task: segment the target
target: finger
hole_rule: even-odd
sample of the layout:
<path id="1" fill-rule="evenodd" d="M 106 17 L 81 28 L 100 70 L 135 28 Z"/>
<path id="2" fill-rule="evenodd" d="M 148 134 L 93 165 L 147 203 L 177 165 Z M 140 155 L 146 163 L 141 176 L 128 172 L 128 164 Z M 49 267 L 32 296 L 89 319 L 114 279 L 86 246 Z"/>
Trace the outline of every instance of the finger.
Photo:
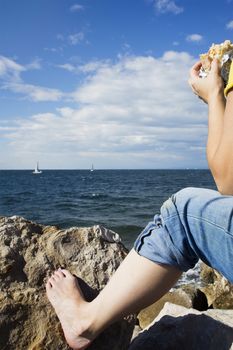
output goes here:
<path id="1" fill-rule="evenodd" d="M 195 81 L 197 79 L 191 78 L 189 80 L 188 78 L 188 83 L 191 88 L 194 89 Z"/>
<path id="2" fill-rule="evenodd" d="M 219 74 L 220 70 L 220 63 L 218 59 L 214 58 L 211 64 L 211 66 L 210 75 L 211 73 L 214 74 Z"/>
<path id="3" fill-rule="evenodd" d="M 199 77 L 199 73 L 202 66 L 202 65 L 201 61 L 199 61 L 195 63 L 192 67 L 190 71 L 190 77 L 193 78 Z"/>
<path id="4" fill-rule="evenodd" d="M 198 95 L 197 91 L 194 89 L 192 85 L 191 86 L 192 92 L 196 95 Z"/>
<path id="5" fill-rule="evenodd" d="M 188 80 L 188 83 L 191 87 L 192 85 L 192 79 L 190 77 Z"/>
<path id="6" fill-rule="evenodd" d="M 197 95 L 197 93 L 194 87 L 194 82 L 192 78 L 191 77 L 188 81 L 188 83 L 191 88 L 193 92 L 193 93 Z"/>
<path id="7" fill-rule="evenodd" d="M 207 101 L 201 97 L 199 96 L 198 96 L 200 100 L 201 100 L 205 103 L 207 103 Z"/>

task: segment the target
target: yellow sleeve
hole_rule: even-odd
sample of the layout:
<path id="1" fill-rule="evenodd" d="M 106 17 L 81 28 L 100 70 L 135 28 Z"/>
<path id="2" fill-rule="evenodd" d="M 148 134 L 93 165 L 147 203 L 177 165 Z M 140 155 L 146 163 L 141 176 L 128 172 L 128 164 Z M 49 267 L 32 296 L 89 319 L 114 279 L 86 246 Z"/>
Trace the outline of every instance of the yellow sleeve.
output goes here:
<path id="1" fill-rule="evenodd" d="M 226 98 L 228 93 L 233 87 L 233 60 L 231 63 L 229 75 L 227 84 L 224 90 L 224 94 Z"/>

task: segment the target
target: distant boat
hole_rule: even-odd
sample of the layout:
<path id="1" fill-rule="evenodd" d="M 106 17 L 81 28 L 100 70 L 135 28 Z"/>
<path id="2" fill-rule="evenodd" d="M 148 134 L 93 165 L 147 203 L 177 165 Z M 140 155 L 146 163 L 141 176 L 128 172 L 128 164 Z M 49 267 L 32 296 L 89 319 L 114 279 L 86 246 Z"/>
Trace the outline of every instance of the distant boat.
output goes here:
<path id="1" fill-rule="evenodd" d="M 38 161 L 35 167 L 35 171 L 34 169 L 33 174 L 41 174 L 42 172 L 43 171 L 39 170 L 39 164 Z"/>
<path id="2" fill-rule="evenodd" d="M 92 173 L 94 171 L 94 167 L 92 163 L 92 166 L 90 170 Z"/>

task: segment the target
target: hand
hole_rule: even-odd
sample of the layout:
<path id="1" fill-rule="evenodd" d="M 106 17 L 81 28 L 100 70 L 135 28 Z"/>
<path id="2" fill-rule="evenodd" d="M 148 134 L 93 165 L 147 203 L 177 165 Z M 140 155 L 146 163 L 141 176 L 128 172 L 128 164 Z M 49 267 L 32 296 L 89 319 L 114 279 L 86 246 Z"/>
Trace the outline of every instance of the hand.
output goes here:
<path id="1" fill-rule="evenodd" d="M 205 78 L 200 78 L 199 75 L 200 70 L 203 64 L 199 61 L 191 68 L 190 72 L 190 76 L 188 81 L 194 93 L 201 99 L 206 103 L 209 103 L 212 97 L 216 97 L 216 94 L 223 94 L 224 88 L 224 84 L 220 74 L 220 65 L 218 60 L 214 59 L 211 64 L 211 68 L 209 73 L 207 77 Z"/>

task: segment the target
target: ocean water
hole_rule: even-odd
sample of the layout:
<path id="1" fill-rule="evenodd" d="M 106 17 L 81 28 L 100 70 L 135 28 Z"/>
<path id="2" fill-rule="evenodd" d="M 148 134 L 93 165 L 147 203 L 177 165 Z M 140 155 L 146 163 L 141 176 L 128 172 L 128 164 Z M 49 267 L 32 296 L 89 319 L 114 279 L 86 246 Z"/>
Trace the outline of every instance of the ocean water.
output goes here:
<path id="1" fill-rule="evenodd" d="M 96 170 L 92 172 L 88 170 L 46 170 L 39 174 L 35 175 L 30 171 L 14 171 L 0 170 L 0 216 L 9 216 L 18 215 L 45 225 L 56 225 L 63 229 L 73 226 L 90 226 L 100 224 L 119 233 L 125 246 L 130 250 L 136 237 L 159 210 L 163 202 L 174 193 L 185 187 L 199 187 L 216 189 L 213 179 L 209 170 Z M 199 263 L 195 268 L 182 275 L 176 286 L 186 283 L 199 283 Z"/>
<path id="2" fill-rule="evenodd" d="M 20 215 L 27 219 L 48 225 L 57 225 L 62 228 L 67 228 L 73 226 L 88 226 L 100 224 L 115 231 L 121 235 L 123 243 L 130 249 L 135 239 L 140 232 L 159 210 L 163 202 L 175 192 L 185 187 L 202 187 L 215 189 L 215 185 L 209 170 L 96 170 L 92 172 L 88 170 L 46 170 L 39 174 L 35 175 L 30 171 L 14 171 L 0 170 L 0 216 Z"/>

